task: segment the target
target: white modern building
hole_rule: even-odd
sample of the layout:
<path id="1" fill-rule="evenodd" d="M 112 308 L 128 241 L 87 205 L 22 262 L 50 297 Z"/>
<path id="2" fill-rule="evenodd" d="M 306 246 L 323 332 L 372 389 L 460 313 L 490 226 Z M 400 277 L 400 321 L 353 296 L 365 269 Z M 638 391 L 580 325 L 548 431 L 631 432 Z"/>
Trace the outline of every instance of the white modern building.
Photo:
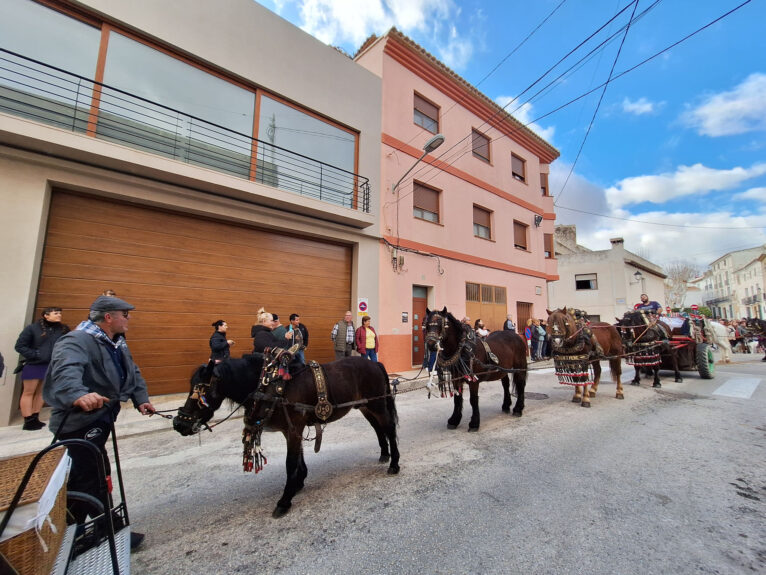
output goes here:
<path id="1" fill-rule="evenodd" d="M 251 0 L 160 2 L 152 0 L 1 0 L 0 5 L 0 197 L 0 266 L 4 271 L 0 294 L 4 307 L 0 320 L 0 349 L 11 372 L 15 364 L 14 344 L 19 332 L 47 306 L 63 306 L 64 322 L 73 327 L 86 317 L 90 303 L 107 288 L 135 305 L 128 342 L 153 394 L 186 390 L 192 368 L 208 359 L 211 322 L 223 317 L 228 322 L 236 356 L 251 349 L 250 330 L 260 306 L 285 318 L 298 312 L 311 335 L 306 358 L 324 360 L 333 358 L 329 334 L 333 324 L 362 299 L 373 318 L 378 313 L 381 79 L 338 51 L 328 47 Z M 16 418 L 20 381 L 9 373 L 0 391 L 0 426 Z"/>
<path id="2" fill-rule="evenodd" d="M 620 318 L 638 302 L 642 293 L 648 294 L 650 300 L 658 301 L 664 307 L 664 282 L 667 277 L 659 266 L 625 249 L 623 238 L 612 238 L 610 250 L 590 250 L 576 243 L 576 226 L 556 226 L 554 242 L 560 280 L 547 284 L 550 309 L 567 307 L 585 310 L 593 321 L 604 321 L 613 323 L 615 318 Z"/>

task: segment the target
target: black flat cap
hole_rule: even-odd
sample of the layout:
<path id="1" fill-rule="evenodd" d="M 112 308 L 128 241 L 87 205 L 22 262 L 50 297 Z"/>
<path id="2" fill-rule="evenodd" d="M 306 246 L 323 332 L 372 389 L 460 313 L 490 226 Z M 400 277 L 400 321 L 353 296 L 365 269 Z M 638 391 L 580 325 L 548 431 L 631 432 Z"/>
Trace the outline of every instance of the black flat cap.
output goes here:
<path id="1" fill-rule="evenodd" d="M 126 311 L 135 309 L 136 307 L 117 297 L 105 296 L 99 296 L 93 303 L 90 308 L 91 311 L 102 311 L 102 312 L 119 310 L 120 311 Z"/>

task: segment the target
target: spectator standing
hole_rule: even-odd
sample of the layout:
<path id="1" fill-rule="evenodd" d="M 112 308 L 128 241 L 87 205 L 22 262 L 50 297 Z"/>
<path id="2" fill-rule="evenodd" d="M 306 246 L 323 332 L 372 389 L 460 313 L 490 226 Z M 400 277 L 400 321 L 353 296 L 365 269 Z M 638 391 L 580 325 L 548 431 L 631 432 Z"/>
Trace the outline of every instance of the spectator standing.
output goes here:
<path id="1" fill-rule="evenodd" d="M 308 344 L 309 335 L 306 326 L 300 322 L 300 316 L 293 312 L 289 317 L 290 323 L 287 334 L 289 335 L 289 340 L 288 345 L 291 346 L 297 343 L 302 345 L 302 347 L 296 354 L 296 358 L 303 364 L 305 364 L 305 355 L 304 351 Z"/>
<path id="2" fill-rule="evenodd" d="M 527 320 L 526 325 L 524 332 L 524 336 L 527 344 L 527 355 L 531 357 L 532 355 L 532 320 L 531 318 Z"/>
<path id="3" fill-rule="evenodd" d="M 505 321 L 503 326 L 503 330 L 511 331 L 515 332 L 516 330 L 516 326 L 512 320 L 512 318 L 511 314 L 508 314 Z"/>
<path id="4" fill-rule="evenodd" d="M 211 325 L 215 330 L 210 339 L 209 343 L 211 350 L 210 360 L 219 363 L 222 361 L 230 358 L 230 346 L 234 345 L 234 340 L 226 339 L 226 333 L 229 325 L 223 320 L 219 319 Z"/>
<path id="5" fill-rule="evenodd" d="M 477 336 L 483 339 L 489 335 L 489 330 L 486 329 L 482 320 L 479 317 L 474 324 L 474 330 Z"/>
<path id="6" fill-rule="evenodd" d="M 62 336 L 54 347 L 43 391 L 44 400 L 53 407 L 50 423 L 51 430 L 60 439 L 84 439 L 94 444 L 102 452 L 107 473 L 111 472 L 105 445 L 123 401 L 131 400 L 141 415 L 152 415 L 155 410 L 149 399 L 146 383 L 133 359 L 123 336 L 128 329 L 131 310 L 136 309 L 131 304 L 115 297 L 99 296 L 91 305 L 89 318 L 75 329 Z M 98 466 L 89 451 L 73 446 L 68 449 L 72 461 L 67 490 L 83 492 L 98 497 Z M 84 522 L 88 511 L 75 504 L 70 508 L 77 522 Z M 143 533 L 131 532 L 131 548 L 137 547 L 144 538 Z"/>
<path id="7" fill-rule="evenodd" d="M 336 323 L 333 328 L 331 334 L 331 338 L 334 343 L 335 358 L 338 359 L 351 356 L 355 345 L 355 326 L 352 319 L 352 314 L 350 310 L 344 314 L 344 318 Z"/>
<path id="8" fill-rule="evenodd" d="M 543 335 L 542 340 L 541 359 L 549 359 L 551 356 L 551 340 L 547 332 L 547 325 L 545 319 L 542 318 L 539 320 Z"/>
<path id="9" fill-rule="evenodd" d="M 542 339 L 544 335 L 541 331 L 539 324 L 539 320 L 533 318 L 531 326 L 531 340 L 532 346 L 531 352 L 533 361 L 538 361 L 541 359 L 541 355 Z"/>
<path id="10" fill-rule="evenodd" d="M 39 420 L 39 414 L 43 405 L 43 384 L 52 354 L 55 343 L 70 330 L 68 326 L 62 323 L 62 309 L 58 307 L 48 307 L 42 310 L 41 319 L 25 327 L 16 341 L 15 350 L 21 354 L 22 358 L 20 365 L 22 376 L 22 393 L 19 401 L 21 414 L 24 418 L 23 430 L 33 431 L 41 429 L 46 425 Z"/>
<path id="11" fill-rule="evenodd" d="M 286 348 L 289 347 L 289 344 L 287 336 L 287 327 L 282 324 L 281 323 L 277 314 L 272 314 L 273 318 L 273 322 L 272 329 L 274 337 L 280 342 L 280 347 Z M 292 339 L 291 337 L 288 339 Z"/>
<path id="12" fill-rule="evenodd" d="M 272 328 L 274 324 L 273 315 L 265 310 L 264 308 L 260 308 L 257 313 L 257 324 L 251 328 L 251 335 L 253 338 L 253 353 L 264 353 L 265 348 L 274 348 L 284 346 L 283 341 L 279 341 L 274 335 Z"/>
<path id="13" fill-rule="evenodd" d="M 470 321 L 471 321 L 469 317 L 467 316 L 466 316 L 462 318 L 461 323 L 470 327 L 471 327 Z"/>
<path id="14" fill-rule="evenodd" d="M 377 356 L 379 341 L 375 330 L 371 325 L 371 317 L 366 315 L 362 317 L 362 325 L 355 331 L 355 340 L 356 348 L 362 356 L 374 361 L 379 361 Z"/>

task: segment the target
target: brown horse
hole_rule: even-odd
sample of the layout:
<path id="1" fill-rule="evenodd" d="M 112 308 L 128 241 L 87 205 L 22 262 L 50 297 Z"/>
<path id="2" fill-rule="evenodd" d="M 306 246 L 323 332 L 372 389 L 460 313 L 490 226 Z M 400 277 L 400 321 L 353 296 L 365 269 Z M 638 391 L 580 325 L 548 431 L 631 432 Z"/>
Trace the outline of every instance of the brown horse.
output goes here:
<path id="1" fill-rule="evenodd" d="M 765 354 L 761 361 L 766 361 L 766 321 L 756 318 L 748 318 L 745 327 L 749 335 L 758 337 L 759 343 L 764 350 Z"/>
<path id="2" fill-rule="evenodd" d="M 311 367 L 300 368 L 287 382 L 279 377 L 261 379 L 263 359 L 255 355 L 245 359 L 230 359 L 216 365 L 212 362 L 193 373 L 189 396 L 173 422 L 174 427 L 181 435 L 191 435 L 200 431 L 227 397 L 246 406 L 244 441 L 248 441 L 257 448 L 255 470 L 260 470 L 263 462 L 260 455 L 260 430 L 281 431 L 287 442 L 286 470 L 287 479 L 283 494 L 273 513 L 273 517 L 280 517 L 288 512 L 293 497 L 304 486 L 307 470 L 303 454 L 302 438 L 305 427 L 315 426 L 317 433 L 315 451 L 319 450 L 321 439 L 321 425 L 340 419 L 353 408 L 359 410 L 372 426 L 378 438 L 381 463 L 389 462 L 388 474 L 399 473 L 399 455 L 396 429 L 398 418 L 387 372 L 382 364 L 359 357 L 350 357 L 319 366 L 324 382 L 326 403 L 320 402 L 320 393 Z M 248 454 L 246 449 L 245 470 L 254 470 L 252 458 L 248 467 Z M 325 410 L 315 409 L 322 404 Z"/>
<path id="3" fill-rule="evenodd" d="M 621 319 L 617 318 L 616 327 L 620 332 L 625 348 L 629 355 L 628 362 L 633 364 L 635 369 L 635 375 L 631 385 L 640 385 L 640 370 L 644 368 L 652 369 L 653 374 L 653 387 L 661 388 L 659 373 L 661 362 L 661 356 L 668 358 L 673 367 L 676 382 L 683 382 L 678 366 L 677 352 L 670 343 L 671 335 L 671 328 L 649 313 L 642 311 L 627 311 Z"/>
<path id="4" fill-rule="evenodd" d="M 448 428 L 455 429 L 462 419 L 463 394 L 463 383 L 468 383 L 472 413 L 468 428 L 469 431 L 478 431 L 480 424 L 479 399 L 478 391 L 480 381 L 502 380 L 503 392 L 502 410 L 507 413 L 511 411 L 511 398 L 509 373 L 513 373 L 513 382 L 517 398 L 512 414 L 521 417 L 524 407 L 524 396 L 527 374 L 526 344 L 517 333 L 509 331 L 496 331 L 491 333 L 482 341 L 478 341 L 473 328 L 458 321 L 445 307 L 440 312 L 426 309 L 425 328 L 425 342 L 432 353 L 438 353 L 436 363 L 439 371 L 450 373 L 455 390 L 453 415 L 448 419 Z"/>
<path id="5" fill-rule="evenodd" d="M 604 322 L 596 322 L 589 324 L 583 319 L 577 319 L 572 310 L 565 308 L 552 311 L 548 310 L 547 332 L 551 339 L 552 350 L 560 382 L 574 386 L 575 391 L 571 402 L 580 403 L 582 407 L 590 407 L 590 398 L 596 396 L 602 372 L 600 362 L 603 358 L 609 360 L 612 380 L 616 385 L 616 398 L 624 399 L 623 389 L 621 380 L 623 347 L 619 332 L 614 326 Z M 593 369 L 593 377 L 591 383 L 587 370 L 589 364 Z M 572 367 L 578 373 L 579 377 L 571 377 Z M 600 344 L 595 345 L 593 338 Z"/>

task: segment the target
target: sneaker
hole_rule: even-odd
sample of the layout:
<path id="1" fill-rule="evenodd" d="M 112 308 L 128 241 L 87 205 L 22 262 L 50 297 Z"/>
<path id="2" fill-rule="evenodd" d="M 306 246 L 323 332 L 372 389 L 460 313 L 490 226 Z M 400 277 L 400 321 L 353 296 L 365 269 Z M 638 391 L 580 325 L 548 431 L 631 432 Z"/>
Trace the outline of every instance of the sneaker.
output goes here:
<path id="1" fill-rule="evenodd" d="M 137 549 L 142 543 L 145 537 L 145 534 L 136 532 L 130 532 L 130 547 L 131 551 Z"/>

